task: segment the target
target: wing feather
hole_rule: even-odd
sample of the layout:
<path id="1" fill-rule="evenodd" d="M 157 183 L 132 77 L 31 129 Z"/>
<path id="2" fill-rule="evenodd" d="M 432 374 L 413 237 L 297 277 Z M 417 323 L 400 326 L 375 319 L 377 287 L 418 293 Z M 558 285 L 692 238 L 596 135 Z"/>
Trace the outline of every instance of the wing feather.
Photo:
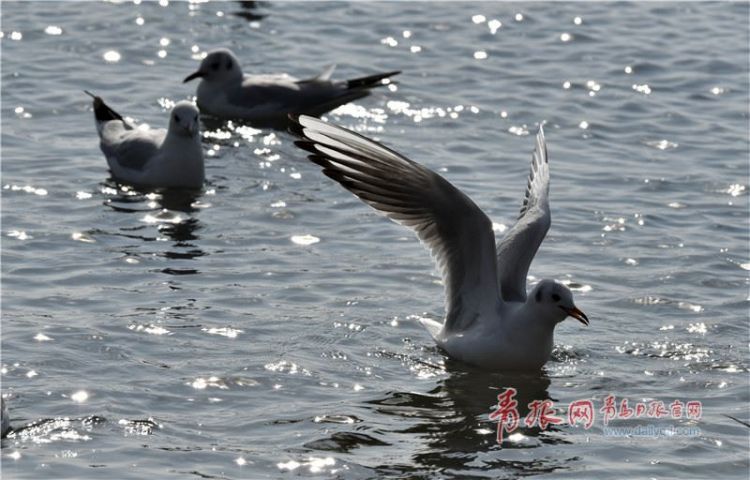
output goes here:
<path id="1" fill-rule="evenodd" d="M 110 162 L 114 162 L 120 167 L 135 170 L 143 170 L 151 159 L 157 154 L 166 134 L 165 129 L 141 130 L 128 130 L 119 120 L 112 120 L 105 125 L 102 131 L 100 147 Z"/>
<path id="2" fill-rule="evenodd" d="M 384 146 L 355 133 L 308 116 L 299 116 L 297 133 L 304 138 L 296 144 L 311 153 L 310 160 L 322 167 L 324 174 L 336 181 L 363 201 L 393 220 L 412 229 L 431 252 L 440 270 L 446 293 L 446 332 L 456 332 L 467 328 L 480 311 L 488 307 L 494 308 L 499 300 L 495 256 L 495 241 L 490 220 L 468 197 L 439 175 Z"/>
<path id="3" fill-rule="evenodd" d="M 526 279 L 530 265 L 551 224 L 551 218 L 548 195 L 549 189 L 549 170 L 548 155 L 542 126 L 540 125 L 532 158 L 525 195 L 519 217 L 516 222 L 497 245 L 497 271 L 501 297 L 505 301 L 526 301 Z"/>

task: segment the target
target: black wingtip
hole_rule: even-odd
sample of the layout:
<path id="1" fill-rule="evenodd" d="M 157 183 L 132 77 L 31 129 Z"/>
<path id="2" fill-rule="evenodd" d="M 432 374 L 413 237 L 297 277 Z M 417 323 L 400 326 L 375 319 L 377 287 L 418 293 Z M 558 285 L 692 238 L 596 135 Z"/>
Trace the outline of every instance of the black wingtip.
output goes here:
<path id="1" fill-rule="evenodd" d="M 316 144 L 313 142 L 303 137 L 303 139 L 294 142 L 295 146 L 300 149 L 310 153 L 316 154 L 321 153 L 316 148 Z"/>
<path id="2" fill-rule="evenodd" d="M 304 138 L 303 128 L 299 120 L 301 114 L 291 113 L 287 115 L 288 121 L 287 132 L 294 136 L 301 138 Z"/>
<path id="3" fill-rule="evenodd" d="M 95 95 L 87 90 L 84 90 L 84 94 L 85 93 L 93 98 L 93 106 L 95 117 L 97 121 L 102 121 L 119 120 L 124 122 L 123 117 L 108 106 L 99 96 Z"/>
<path id="4" fill-rule="evenodd" d="M 318 165 L 323 168 L 323 172 L 330 177 L 326 171 L 337 171 L 330 168 L 331 164 L 328 158 L 319 154 L 311 154 L 306 158 L 310 161 Z"/>
<path id="5" fill-rule="evenodd" d="M 396 75 L 401 74 L 400 70 L 396 71 L 392 71 L 353 79 L 347 81 L 347 89 L 372 88 L 385 85 L 382 81 Z"/>

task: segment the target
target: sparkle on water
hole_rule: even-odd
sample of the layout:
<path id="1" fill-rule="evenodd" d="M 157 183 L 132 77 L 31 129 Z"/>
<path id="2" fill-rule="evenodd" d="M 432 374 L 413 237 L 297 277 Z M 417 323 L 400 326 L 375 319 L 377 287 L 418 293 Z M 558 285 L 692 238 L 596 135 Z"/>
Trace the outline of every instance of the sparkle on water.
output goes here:
<path id="1" fill-rule="evenodd" d="M 315 2 L 300 10 L 276 2 L 161 2 L 3 3 L 3 236 L 2 394 L 20 428 L 3 441 L 3 478 L 100 478 L 102 471 L 124 465 L 137 478 L 275 478 L 281 476 L 353 478 L 513 477 L 670 478 L 681 476 L 745 478 L 747 430 L 724 414 L 745 420 L 747 361 L 740 339 L 745 337 L 750 261 L 747 252 L 747 3 L 477 3 L 355 3 Z M 554 277 L 569 287 L 592 322 L 588 329 L 568 320 L 556 328 L 554 356 L 542 375 L 483 374 L 446 359 L 419 323 L 443 318 L 442 283 L 414 235 L 382 218 L 323 175 L 295 146 L 288 132 L 201 118 L 208 182 L 200 192 L 147 192 L 110 181 L 84 88 L 102 94 L 115 110 L 138 116 L 139 129 L 158 124 L 177 100 L 194 98 L 196 83 L 180 84 L 212 47 L 233 47 L 248 73 L 286 72 L 304 79 L 336 62 L 336 81 L 398 68 L 404 72 L 385 88 L 325 115 L 326 120 L 372 137 L 430 167 L 458 186 L 486 211 L 499 239 L 517 219 L 537 126 L 544 121 L 550 155 L 552 227 L 531 267 L 528 284 Z M 701 436 L 635 441 L 603 435 L 599 410 L 593 429 L 553 426 L 544 431 L 522 424 L 531 399 L 554 399 L 558 415 L 575 399 L 593 399 L 597 409 L 608 392 L 631 401 L 702 400 Z M 496 445 L 497 425 L 487 419 L 503 387 L 516 387 L 522 425 Z"/>
<path id="2" fill-rule="evenodd" d="M 114 50 L 108 50 L 110 51 L 106 51 L 103 55 L 104 60 L 109 63 L 115 63 L 120 61 L 121 57 L 120 53 Z"/>
<path id="3" fill-rule="evenodd" d="M 54 35 L 54 36 L 62 34 L 63 30 L 58 26 L 49 25 L 44 30 L 46 34 L 50 35 Z"/>
<path id="4" fill-rule="evenodd" d="M 71 399 L 76 402 L 78 403 L 82 403 L 88 400 L 89 396 L 87 392 L 82 390 L 78 391 L 71 395 Z"/>
<path id="5" fill-rule="evenodd" d="M 491 34 L 495 35 L 500 28 L 502 27 L 502 23 L 500 20 L 496 19 L 491 19 L 487 24 Z"/>
<path id="6" fill-rule="evenodd" d="M 236 329 L 228 327 L 212 327 L 210 328 L 202 328 L 201 330 L 209 334 L 214 335 L 219 335 L 224 336 L 228 338 L 237 338 L 239 334 L 244 333 L 244 331 L 240 329 Z"/>

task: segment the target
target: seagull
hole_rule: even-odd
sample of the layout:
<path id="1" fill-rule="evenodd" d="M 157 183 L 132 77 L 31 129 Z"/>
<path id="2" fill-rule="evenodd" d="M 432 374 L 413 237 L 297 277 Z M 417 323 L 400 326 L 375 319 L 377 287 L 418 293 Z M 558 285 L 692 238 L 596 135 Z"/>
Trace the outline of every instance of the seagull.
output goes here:
<path id="1" fill-rule="evenodd" d="M 218 49 L 210 52 L 202 61 L 198 70 L 185 78 L 183 84 L 197 78 L 201 79 L 197 89 L 197 103 L 201 112 L 224 119 L 236 119 L 260 122 L 279 122 L 286 123 L 289 113 L 305 114 L 317 116 L 357 99 L 367 96 L 372 88 L 385 84 L 390 77 L 401 72 L 394 71 L 343 81 L 330 81 L 336 65 L 328 66 L 317 76 L 302 81 L 287 75 L 244 75 L 237 59 L 233 52 L 228 49 Z"/>
<path id="2" fill-rule="evenodd" d="M 364 202 L 396 222 L 414 230 L 421 241 L 429 249 L 439 268 L 445 289 L 445 317 L 443 323 L 424 318 L 420 320 L 438 345 L 451 357 L 480 368 L 497 371 L 516 370 L 538 372 L 549 359 L 553 346 L 554 327 L 570 315 L 588 326 L 588 317 L 575 306 L 572 293 L 566 286 L 553 280 L 542 280 L 526 295 L 526 278 L 530 264 L 550 225 L 548 155 L 542 126 L 537 134 L 525 196 L 519 217 L 514 225 L 496 246 L 491 220 L 470 198 L 438 174 L 390 149 L 361 135 L 308 116 L 298 116 L 291 132 L 303 138 L 294 143 L 311 154 L 307 158 L 323 168 L 323 173 L 340 184 Z"/>
<path id="3" fill-rule="evenodd" d="M 182 188 L 198 189 L 202 187 L 204 180 L 204 162 L 199 129 L 198 110 L 195 105 L 187 101 L 180 101 L 171 110 L 168 129 L 147 129 L 135 127 L 103 102 L 101 98 L 85 90 L 93 99 L 93 106 L 96 124 L 100 139 L 100 147 L 106 158 L 113 177 L 121 181 L 143 187 Z"/>

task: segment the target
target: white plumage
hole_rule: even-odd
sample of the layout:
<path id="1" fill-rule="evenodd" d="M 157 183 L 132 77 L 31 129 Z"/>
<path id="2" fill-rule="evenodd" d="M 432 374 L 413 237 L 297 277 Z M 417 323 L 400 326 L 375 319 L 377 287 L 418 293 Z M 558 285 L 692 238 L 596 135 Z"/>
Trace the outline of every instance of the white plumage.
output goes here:
<path id="1" fill-rule="evenodd" d="M 100 147 L 105 156 L 113 177 L 120 181 L 142 187 L 183 188 L 201 188 L 204 181 L 204 164 L 199 125 L 198 110 L 191 102 L 181 101 L 171 109 L 168 129 L 154 129 L 138 128 L 128 122 L 120 115 L 105 104 L 100 97 L 86 92 L 94 98 L 93 103 L 95 117 L 100 139 Z"/>
<path id="2" fill-rule="evenodd" d="M 412 229 L 433 255 L 443 278 L 446 298 L 446 315 L 443 324 L 425 318 L 422 322 L 440 347 L 456 359 L 484 368 L 496 370 L 538 370 L 546 363 L 552 350 L 554 327 L 569 315 L 588 325 L 588 318 L 574 305 L 571 291 L 559 282 L 542 280 L 526 297 L 526 278 L 529 266 L 550 225 L 548 156 L 542 126 L 537 136 L 521 216 L 496 247 L 491 221 L 471 199 L 438 174 L 363 136 L 311 117 L 299 116 L 297 133 L 304 138 L 296 144 L 311 153 L 310 160 L 323 167 L 323 171 L 366 203 L 395 221 Z"/>

